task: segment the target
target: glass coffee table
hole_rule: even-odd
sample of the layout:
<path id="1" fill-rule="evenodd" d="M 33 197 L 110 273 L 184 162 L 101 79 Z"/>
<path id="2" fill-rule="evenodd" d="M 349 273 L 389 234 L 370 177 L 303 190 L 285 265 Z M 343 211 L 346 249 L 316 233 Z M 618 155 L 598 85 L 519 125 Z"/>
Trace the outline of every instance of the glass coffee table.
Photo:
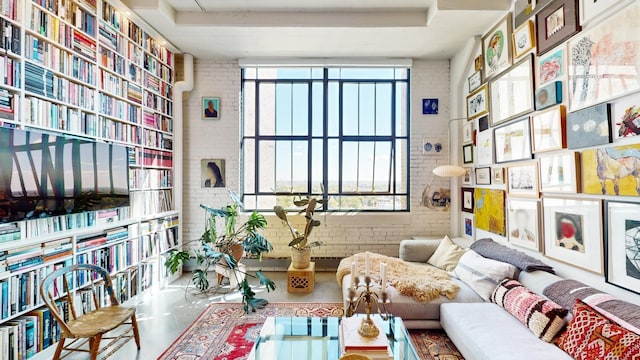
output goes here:
<path id="1" fill-rule="evenodd" d="M 336 360 L 340 359 L 339 325 L 342 318 L 332 317 L 327 318 L 309 317 L 268 317 L 264 324 L 247 360 Z M 416 360 L 420 359 L 410 340 L 408 332 L 401 319 L 390 316 L 388 321 L 381 320 L 382 326 L 380 331 L 385 332 L 389 341 L 395 360 Z"/>

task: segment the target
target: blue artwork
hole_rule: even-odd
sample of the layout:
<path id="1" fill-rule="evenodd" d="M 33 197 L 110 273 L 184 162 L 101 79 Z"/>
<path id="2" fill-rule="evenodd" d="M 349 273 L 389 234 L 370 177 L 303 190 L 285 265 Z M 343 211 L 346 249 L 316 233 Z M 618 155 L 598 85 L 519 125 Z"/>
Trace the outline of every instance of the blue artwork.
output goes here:
<path id="1" fill-rule="evenodd" d="M 422 113 L 431 115 L 438 114 L 438 99 L 423 99 L 422 102 Z"/>
<path id="2" fill-rule="evenodd" d="M 570 149 L 575 149 L 600 145 L 611 143 L 610 119 L 611 117 L 611 104 L 602 104 L 590 107 L 574 112 L 568 114 L 566 122 L 567 146 Z"/>

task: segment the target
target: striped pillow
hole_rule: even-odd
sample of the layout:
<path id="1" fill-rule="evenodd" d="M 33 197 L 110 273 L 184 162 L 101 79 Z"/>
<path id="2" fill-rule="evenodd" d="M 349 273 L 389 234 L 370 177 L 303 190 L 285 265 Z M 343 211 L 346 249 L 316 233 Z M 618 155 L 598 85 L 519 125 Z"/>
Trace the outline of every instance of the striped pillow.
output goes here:
<path id="1" fill-rule="evenodd" d="M 480 296 L 486 301 L 488 301 L 493 291 L 500 282 L 507 278 L 511 279 L 517 277 L 518 269 L 513 265 L 483 257 L 472 250 L 468 250 L 460 259 L 454 271 L 454 275 L 474 290 Z"/>
<path id="2" fill-rule="evenodd" d="M 532 292 L 517 281 L 506 279 L 497 286 L 491 297 L 491 301 L 502 307 L 526 326 L 540 339 L 547 342 L 551 342 L 559 332 L 563 329 L 568 310 L 564 309 L 554 302 L 546 299 Z"/>

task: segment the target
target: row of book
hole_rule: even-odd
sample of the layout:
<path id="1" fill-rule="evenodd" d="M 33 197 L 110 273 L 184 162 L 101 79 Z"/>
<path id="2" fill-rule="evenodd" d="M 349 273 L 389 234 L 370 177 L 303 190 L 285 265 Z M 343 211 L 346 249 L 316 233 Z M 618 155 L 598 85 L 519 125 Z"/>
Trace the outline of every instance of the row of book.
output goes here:
<path id="1" fill-rule="evenodd" d="M 118 74 L 124 78 L 127 74 L 128 69 L 124 58 L 116 52 L 105 47 L 101 45 L 100 48 L 100 65 L 109 70 Z"/>
<path id="2" fill-rule="evenodd" d="M 77 3 L 71 1 L 49 0 L 33 0 L 34 3 L 59 17 L 61 19 L 68 22 L 75 27 L 91 36 L 96 36 L 96 19 L 95 15 L 90 13 L 76 4 Z"/>
<path id="3" fill-rule="evenodd" d="M 16 118 L 15 114 L 15 110 L 19 107 L 19 97 L 5 89 L 0 89 L 0 118 L 12 120 Z"/>
<path id="4" fill-rule="evenodd" d="M 130 189 L 152 189 L 172 187 L 173 185 L 173 170 L 150 169 L 131 168 L 130 185 Z"/>
<path id="5" fill-rule="evenodd" d="M 128 239 L 129 237 L 129 233 L 128 228 L 122 227 L 116 227 L 118 228 L 111 229 L 104 233 L 97 235 L 91 235 L 79 237 L 76 241 L 76 248 L 78 251 L 82 250 L 86 250 L 103 245 Z"/>
<path id="6" fill-rule="evenodd" d="M 95 64 L 57 47 L 44 40 L 32 35 L 26 34 L 26 41 L 30 50 L 26 52 L 26 57 L 42 65 L 88 84 L 95 86 L 96 82 L 95 69 Z"/>
<path id="7" fill-rule="evenodd" d="M 8 21 L 3 18 L 0 18 L 0 28 L 2 33 L 0 39 L 0 48 L 17 55 L 21 54 L 20 28 Z"/>
<path id="8" fill-rule="evenodd" d="M 91 88 L 71 81 L 65 78 L 61 78 L 49 70 L 30 62 L 25 62 L 25 90 L 32 93 L 63 102 L 89 110 L 93 110 L 95 101 L 95 90 Z"/>
<path id="9" fill-rule="evenodd" d="M 173 102 L 167 99 L 155 94 L 150 92 L 145 92 L 145 100 L 144 105 L 149 108 L 153 109 L 164 114 L 171 116 L 173 113 Z"/>
<path id="10" fill-rule="evenodd" d="M 29 124 L 75 133 L 81 133 L 89 135 L 96 136 L 96 118 L 95 114 L 88 113 L 68 106 L 50 102 L 39 98 L 27 96 L 25 99 L 25 110 L 23 122 Z"/>
<path id="11" fill-rule="evenodd" d="M 131 82 L 130 81 L 127 85 L 127 99 L 134 102 L 138 104 L 142 104 L 142 87 L 135 84 Z"/>
<path id="12" fill-rule="evenodd" d="M 152 166 L 165 167 L 169 168 L 173 166 L 173 156 L 171 152 L 164 151 L 160 150 L 148 149 L 141 149 L 139 147 L 135 153 L 135 165 Z"/>
<path id="13" fill-rule="evenodd" d="M 144 83 L 146 90 L 154 92 L 168 98 L 172 99 L 173 93 L 172 86 L 169 84 L 150 74 L 145 72 L 144 77 Z"/>
<path id="14" fill-rule="evenodd" d="M 133 123 L 139 123 L 140 117 L 140 108 L 126 102 L 113 97 L 109 96 L 105 94 L 100 94 L 100 106 L 99 111 L 109 116 Z"/>
<path id="15" fill-rule="evenodd" d="M 2 0 L 0 3 L 0 15 L 4 16 L 15 21 L 20 21 L 21 5 L 21 0 Z"/>
<path id="16" fill-rule="evenodd" d="M 145 53 L 144 62 L 144 68 L 152 74 L 160 78 L 165 82 L 172 83 L 173 79 L 173 71 L 167 66 L 158 61 L 157 59 Z"/>
<path id="17" fill-rule="evenodd" d="M 26 315 L 0 325 L 0 359 L 13 360 L 25 360 L 31 358 L 37 353 L 47 348 L 60 340 L 60 329 L 59 325 L 51 313 L 47 308 L 43 308 L 32 311 Z M 60 305 L 60 307 L 66 307 L 68 312 L 68 306 Z"/>
<path id="18" fill-rule="evenodd" d="M 84 252 L 76 255 L 76 263 L 81 264 L 91 264 L 99 266 L 105 269 L 110 273 L 120 272 L 126 268 L 137 264 L 139 260 L 137 253 L 134 249 L 137 248 L 138 243 L 137 238 L 133 240 L 116 244 L 110 246 Z"/>
<path id="19" fill-rule="evenodd" d="M 22 229 L 19 225 L 19 223 L 4 223 L 0 225 L 0 243 L 13 241 L 18 240 L 22 238 Z M 2 256 L 2 252 L 0 252 L 0 275 L 5 269 L 2 268 L 2 261 L 6 260 L 6 253 L 4 259 Z"/>
<path id="20" fill-rule="evenodd" d="M 100 72 L 100 83 L 101 89 L 111 94 L 122 98 L 126 98 L 130 101 L 140 104 L 142 103 L 142 87 L 126 80 L 105 70 L 101 69 Z"/>
<path id="21" fill-rule="evenodd" d="M 147 190 L 131 192 L 130 194 L 131 198 L 131 202 L 130 211 L 133 216 L 147 216 L 169 211 L 173 210 L 173 201 L 172 190 L 168 189 L 161 190 Z"/>
<path id="22" fill-rule="evenodd" d="M 19 247 L 7 250 L 3 250 L 0 254 L 6 259 L 1 262 L 6 263 L 6 268 L 8 272 L 17 272 L 30 269 L 39 265 L 45 263 L 71 256 L 73 251 L 71 238 L 65 238 L 40 244 L 23 247 Z"/>
<path id="23" fill-rule="evenodd" d="M 143 113 L 143 121 L 145 126 L 166 132 L 173 132 L 173 120 L 166 116 L 156 113 L 145 111 Z"/>
<path id="24" fill-rule="evenodd" d="M 11 86 L 16 88 L 21 86 L 21 62 L 5 55 L 1 55 L 0 58 L 0 81 L 5 85 Z"/>
<path id="25" fill-rule="evenodd" d="M 80 213 L 51 217 L 29 220 L 18 223 L 25 229 L 25 237 L 29 238 L 46 235 L 61 231 L 65 231 L 78 229 L 107 224 L 113 222 L 127 220 L 130 216 L 131 212 L 129 207 L 123 207 L 111 210 L 107 210 L 91 211 Z M 105 212 L 111 214 L 115 213 L 117 215 L 106 217 L 102 216 Z"/>
<path id="26" fill-rule="evenodd" d="M 160 132 L 148 129 L 144 129 L 142 141 L 142 145 L 149 147 L 160 148 L 170 150 L 172 149 L 173 137 L 163 132 Z"/>

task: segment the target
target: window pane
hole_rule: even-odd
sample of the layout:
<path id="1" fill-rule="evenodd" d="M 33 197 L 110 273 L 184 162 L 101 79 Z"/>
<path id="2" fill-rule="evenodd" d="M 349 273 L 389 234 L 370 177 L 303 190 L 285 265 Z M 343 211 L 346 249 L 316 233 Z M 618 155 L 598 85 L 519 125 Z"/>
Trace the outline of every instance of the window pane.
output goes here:
<path id="1" fill-rule="evenodd" d="M 359 112 L 358 110 L 359 120 L 358 118 L 359 126 L 359 130 L 357 134 L 362 135 L 375 135 L 375 124 L 376 120 L 375 115 L 376 111 L 375 96 L 375 84 L 368 83 L 359 84 L 359 99 L 354 99 L 358 104 Z M 344 98 L 345 101 L 350 101 L 351 99 Z"/>
<path id="2" fill-rule="evenodd" d="M 292 84 L 288 83 L 283 84 L 281 83 L 276 85 L 275 101 L 276 107 L 276 118 L 275 129 L 276 127 L 275 135 L 292 135 Z"/>
<path id="3" fill-rule="evenodd" d="M 339 136 L 339 115 L 340 111 L 339 104 L 339 82 L 328 82 L 328 96 L 327 100 L 328 110 L 328 136 Z"/>
<path id="4" fill-rule="evenodd" d="M 244 73 L 244 78 L 247 79 L 256 79 L 257 71 L 257 69 L 252 67 L 253 68 L 245 68 L 243 69 Z"/>
<path id="5" fill-rule="evenodd" d="M 243 143 L 243 165 L 242 163 L 244 193 L 256 193 L 255 182 L 255 166 L 256 162 L 255 155 L 255 141 L 250 139 L 245 139 Z"/>
<path id="6" fill-rule="evenodd" d="M 275 154 L 275 141 L 259 141 L 259 159 L 256 159 L 257 161 L 259 172 L 259 192 L 271 192 L 275 191 L 275 176 L 274 171 L 276 167 Z"/>
<path id="7" fill-rule="evenodd" d="M 373 170 L 374 158 L 373 160 L 374 152 L 374 144 L 371 142 L 358 142 L 359 148 L 358 179 L 357 192 L 373 192 Z"/>
<path id="8" fill-rule="evenodd" d="M 312 135 L 315 136 L 322 136 L 324 129 L 324 106 L 323 102 L 324 94 L 324 84 L 321 82 L 314 82 L 312 86 L 312 122 L 313 126 Z"/>
<path id="9" fill-rule="evenodd" d="M 255 96 L 255 82 L 244 82 L 243 91 L 243 96 L 242 100 L 243 106 L 243 120 L 244 126 L 243 130 L 244 132 L 244 136 L 255 136 Z"/>
<path id="10" fill-rule="evenodd" d="M 407 89 L 407 83 L 396 83 L 396 94 L 395 98 L 396 106 L 395 112 L 396 131 L 396 136 L 407 136 L 408 117 L 407 100 L 409 95 Z"/>
<path id="11" fill-rule="evenodd" d="M 393 101 L 392 94 L 392 85 L 389 83 L 377 83 L 375 89 L 375 117 L 376 121 L 375 128 L 375 135 L 390 136 L 392 127 L 392 105 Z M 398 121 L 402 121 L 401 117 Z"/>
<path id="12" fill-rule="evenodd" d="M 323 172 L 323 141 L 319 139 L 312 141 L 312 161 L 311 165 L 312 171 L 312 192 L 317 194 L 322 192 Z"/>
<path id="13" fill-rule="evenodd" d="M 359 135 L 359 106 L 358 102 L 359 98 L 359 87 L 357 83 L 346 83 L 343 85 L 342 102 L 342 126 L 344 135 Z"/>
<path id="14" fill-rule="evenodd" d="M 328 141 L 327 158 L 328 156 L 328 184 L 327 191 L 334 194 L 339 192 L 339 180 L 340 176 L 339 155 L 339 141 L 336 139 L 332 139 Z"/>
<path id="15" fill-rule="evenodd" d="M 390 187 L 392 174 L 391 163 L 391 142 L 376 142 L 374 152 L 374 166 L 375 164 L 374 174 L 375 192 L 387 192 L 391 191 Z"/>
<path id="16" fill-rule="evenodd" d="M 407 172 L 409 171 L 407 162 L 406 155 L 407 140 L 397 140 L 395 150 L 395 191 L 398 193 L 407 193 Z"/>
<path id="17" fill-rule="evenodd" d="M 275 110 L 276 87 L 274 83 L 260 83 L 259 92 L 259 129 L 257 129 L 260 135 L 275 135 Z"/>
<path id="18" fill-rule="evenodd" d="M 293 113 L 292 135 L 308 135 L 309 123 L 309 93 L 310 89 L 308 84 L 294 84 L 292 89 L 293 93 L 292 100 L 292 115 Z"/>
<path id="19" fill-rule="evenodd" d="M 394 68 L 341 68 L 336 71 L 330 71 L 330 79 L 336 79 L 334 78 L 354 80 L 387 79 L 394 79 L 395 74 Z"/>

